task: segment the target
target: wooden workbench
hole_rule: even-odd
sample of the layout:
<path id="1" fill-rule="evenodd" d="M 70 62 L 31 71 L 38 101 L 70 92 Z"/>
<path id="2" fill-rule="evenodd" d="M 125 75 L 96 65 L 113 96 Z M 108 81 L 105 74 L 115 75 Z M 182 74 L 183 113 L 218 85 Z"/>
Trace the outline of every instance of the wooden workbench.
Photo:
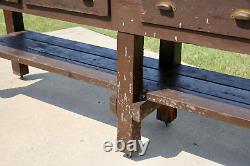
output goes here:
<path id="1" fill-rule="evenodd" d="M 157 109 L 157 119 L 163 121 L 167 124 L 172 122 L 177 116 L 177 109 L 195 113 L 244 127 L 250 127 L 250 80 L 181 65 L 181 57 L 182 43 L 190 43 L 201 46 L 248 54 L 250 53 L 250 0 L 221 1 L 213 0 L 206 1 L 192 0 L 69 0 L 0 0 L 0 6 L 4 11 L 8 35 L 0 39 L 0 57 L 11 60 L 14 73 L 23 76 L 28 73 L 28 66 L 32 66 L 114 90 L 115 95 L 111 97 L 111 110 L 117 114 L 118 122 L 118 139 L 127 141 L 141 138 L 140 132 L 141 122 L 146 116 Z M 118 45 L 117 51 L 53 37 L 25 30 L 23 22 L 22 13 L 27 13 L 35 15 L 99 27 L 118 31 L 117 41 Z M 159 60 L 148 58 L 143 58 L 144 36 L 154 37 L 160 39 Z"/>

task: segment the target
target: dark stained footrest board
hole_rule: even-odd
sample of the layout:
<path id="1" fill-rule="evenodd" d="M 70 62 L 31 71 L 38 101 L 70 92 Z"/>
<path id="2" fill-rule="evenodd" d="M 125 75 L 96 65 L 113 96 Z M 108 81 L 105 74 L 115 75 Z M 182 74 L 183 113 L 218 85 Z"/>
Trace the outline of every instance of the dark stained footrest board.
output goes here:
<path id="1" fill-rule="evenodd" d="M 244 127 L 250 128 L 250 110 L 246 108 L 238 107 L 234 105 L 221 102 L 214 100 L 207 99 L 206 97 L 201 97 L 198 95 L 192 95 L 192 93 L 185 93 L 178 91 L 170 89 L 166 89 L 162 90 L 148 93 L 147 96 L 148 100 L 151 101 L 161 104 L 170 106 L 175 108 L 194 113 L 214 119 L 223 121 Z"/>
<path id="2" fill-rule="evenodd" d="M 149 100 L 163 104 L 168 105 L 216 118 L 218 113 L 221 120 L 233 122 L 236 119 L 245 121 L 244 125 L 236 122 L 242 126 L 250 126 L 250 80 L 231 76 L 183 65 L 181 65 L 170 71 L 165 71 L 159 68 L 158 60 L 144 57 L 144 92 L 148 94 L 146 96 Z M 43 34 L 28 31 L 24 32 L 14 33 L 6 37 L 0 38 L 0 57 L 46 70 L 91 83 L 104 87 L 116 90 L 116 51 L 109 49 L 86 44 L 64 39 L 54 37 Z M 236 118 L 229 118 L 231 116 Z"/>
<path id="3" fill-rule="evenodd" d="M 63 47 L 63 46 L 51 44 L 44 42 L 39 41 L 40 37 L 42 39 L 45 37 L 51 37 L 46 35 L 32 32 L 16 32 L 18 33 L 13 33 L 6 37 L 0 38 L 0 57 L 7 59 L 16 61 L 19 63 L 24 64 L 38 68 L 48 71 L 56 73 L 72 78 L 80 80 L 97 85 L 103 87 L 111 89 L 116 89 L 116 77 L 108 72 L 104 72 L 100 70 L 96 70 L 95 67 L 81 62 L 83 60 L 92 58 L 91 54 L 83 52 L 71 50 Z M 65 46 L 72 44 L 68 39 L 64 41 Z M 27 37 L 34 35 L 38 39 L 30 39 Z M 53 38 L 59 42 L 65 40 L 58 38 Z"/>

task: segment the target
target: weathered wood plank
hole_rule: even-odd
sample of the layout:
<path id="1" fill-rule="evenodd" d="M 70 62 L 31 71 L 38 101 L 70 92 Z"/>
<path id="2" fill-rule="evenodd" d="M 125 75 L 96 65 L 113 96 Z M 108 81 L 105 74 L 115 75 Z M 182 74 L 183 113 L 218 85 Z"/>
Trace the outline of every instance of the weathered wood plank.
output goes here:
<path id="1" fill-rule="evenodd" d="M 169 73 L 173 73 L 199 79 L 202 80 L 216 83 L 241 89 L 250 91 L 249 81 L 246 81 L 246 79 L 215 72 L 209 72 L 209 75 L 207 70 L 199 69 L 193 67 L 182 65 L 178 65 L 180 66 L 177 66 L 171 70 L 167 71 L 164 72 Z M 47 43 L 51 45 L 61 46 L 62 47 L 78 51 L 82 51 L 88 53 L 93 54 L 93 50 L 95 49 L 94 55 L 98 55 L 107 58 L 108 58 L 116 60 L 116 51 L 106 48 L 90 45 L 69 40 L 61 40 L 55 37 L 46 35 L 41 35 L 40 33 L 32 32 L 27 32 L 23 34 L 25 39 L 26 38 Z M 144 67 L 150 68 L 158 70 L 159 68 L 159 64 L 156 59 L 145 57 L 144 58 Z M 162 53 L 162 57 L 167 56 L 169 56 L 164 53 Z"/>
<path id="2" fill-rule="evenodd" d="M 20 63 L 24 64 L 38 68 L 48 71 L 60 74 L 71 78 L 80 80 L 106 88 L 112 89 L 115 90 L 116 88 L 116 79 L 114 75 L 100 71 L 92 69 L 78 65 L 73 64 L 69 62 L 43 56 L 37 54 L 15 49 L 0 45 L 0 57 L 7 59 L 16 61 Z"/>
<path id="3" fill-rule="evenodd" d="M 244 127 L 250 128 L 250 109 L 247 109 L 239 107 L 234 106 L 230 104 L 220 102 L 213 100 L 208 99 L 197 96 L 191 94 L 185 93 L 178 91 L 169 89 L 166 89 L 162 90 L 153 92 L 149 92 L 147 95 L 147 99 L 150 101 L 164 105 L 170 106 L 181 110 L 190 112 L 194 113 L 214 119 L 223 121 Z"/>

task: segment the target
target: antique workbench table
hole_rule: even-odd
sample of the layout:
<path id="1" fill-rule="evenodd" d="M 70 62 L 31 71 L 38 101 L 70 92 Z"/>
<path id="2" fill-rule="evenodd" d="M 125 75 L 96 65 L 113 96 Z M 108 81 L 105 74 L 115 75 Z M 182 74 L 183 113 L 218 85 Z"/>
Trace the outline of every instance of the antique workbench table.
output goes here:
<path id="1" fill-rule="evenodd" d="M 244 127 L 250 127 L 250 80 L 181 65 L 181 43 L 188 43 L 230 51 L 249 54 L 250 50 L 250 0 L 244 0 L 152 0 L 0 0 L 0 6 L 4 11 L 5 19 L 8 35 L 0 38 L 0 57 L 11 60 L 14 73 L 22 76 L 29 73 L 28 66 L 32 66 L 114 90 L 115 94 L 110 101 L 111 109 L 117 114 L 118 122 L 118 138 L 127 141 L 133 139 L 140 139 L 140 128 L 142 119 L 155 110 L 157 110 L 157 119 L 169 123 L 176 118 L 178 109 L 195 113 Z M 26 13 L 58 19 L 118 31 L 118 46 L 117 51 L 53 37 L 29 31 L 25 31 L 23 22 L 22 13 Z M 159 60 L 143 57 L 144 36 L 160 38 Z"/>

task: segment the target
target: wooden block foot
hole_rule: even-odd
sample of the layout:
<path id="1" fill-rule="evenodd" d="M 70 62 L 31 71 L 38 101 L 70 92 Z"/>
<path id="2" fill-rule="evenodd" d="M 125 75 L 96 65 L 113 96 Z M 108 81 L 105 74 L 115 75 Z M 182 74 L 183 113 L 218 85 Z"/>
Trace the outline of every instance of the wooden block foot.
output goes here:
<path id="1" fill-rule="evenodd" d="M 29 73 L 29 69 L 27 65 L 20 64 L 17 62 L 13 62 L 12 60 L 12 69 L 14 74 L 20 76 L 21 80 L 23 77 L 23 76 Z"/>
<path id="2" fill-rule="evenodd" d="M 165 106 L 160 106 L 157 110 L 157 120 L 159 120 L 165 122 L 166 126 L 167 125 L 174 121 L 177 117 L 177 109 L 171 107 Z"/>

